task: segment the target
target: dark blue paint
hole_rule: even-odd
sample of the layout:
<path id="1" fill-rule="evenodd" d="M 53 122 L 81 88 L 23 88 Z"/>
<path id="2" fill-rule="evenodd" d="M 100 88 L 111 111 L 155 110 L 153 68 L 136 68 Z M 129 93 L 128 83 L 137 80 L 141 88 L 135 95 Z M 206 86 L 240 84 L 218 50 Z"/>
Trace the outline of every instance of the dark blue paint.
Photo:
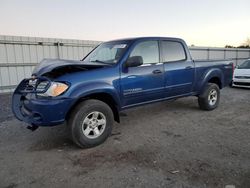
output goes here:
<path id="1" fill-rule="evenodd" d="M 169 99 L 200 94 L 208 81 L 212 78 L 219 78 L 222 88 L 230 83 L 232 76 L 232 67 L 230 62 L 226 61 L 193 61 L 186 44 L 183 40 L 175 38 L 146 37 L 142 38 L 126 39 L 119 40 L 129 45 L 119 62 L 112 66 L 104 66 L 100 63 L 92 63 L 80 61 L 60 60 L 45 60 L 34 69 L 33 75 L 40 77 L 58 68 L 68 66 L 83 66 L 91 69 L 87 71 L 80 71 L 63 75 L 51 80 L 53 81 L 66 82 L 70 84 L 69 88 L 65 93 L 60 96 L 52 98 L 38 98 L 35 93 L 24 93 L 20 91 L 21 84 L 17 88 L 13 95 L 13 103 L 12 108 L 15 115 L 18 119 L 34 125 L 43 126 L 50 126 L 59 124 L 65 121 L 65 117 L 72 107 L 81 99 L 93 94 L 100 94 L 105 93 L 112 97 L 116 104 L 118 111 L 135 106 L 154 102 Z M 126 68 L 124 65 L 130 53 L 136 44 L 148 40 L 154 40 L 159 41 L 166 40 L 177 41 L 182 43 L 185 49 L 187 58 L 183 61 L 176 62 L 160 63 L 149 66 L 132 67 Z M 152 73 L 156 70 L 161 72 L 156 74 Z"/>

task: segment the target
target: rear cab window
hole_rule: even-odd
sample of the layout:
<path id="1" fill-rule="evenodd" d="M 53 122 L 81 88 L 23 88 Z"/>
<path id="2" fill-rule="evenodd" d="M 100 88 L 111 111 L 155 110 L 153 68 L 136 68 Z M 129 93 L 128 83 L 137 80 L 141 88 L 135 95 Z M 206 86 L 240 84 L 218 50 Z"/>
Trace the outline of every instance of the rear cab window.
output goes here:
<path id="1" fill-rule="evenodd" d="M 187 57 L 184 47 L 181 42 L 173 41 L 161 41 L 161 51 L 162 61 L 163 63 L 167 62 L 184 61 L 188 58 Z"/>

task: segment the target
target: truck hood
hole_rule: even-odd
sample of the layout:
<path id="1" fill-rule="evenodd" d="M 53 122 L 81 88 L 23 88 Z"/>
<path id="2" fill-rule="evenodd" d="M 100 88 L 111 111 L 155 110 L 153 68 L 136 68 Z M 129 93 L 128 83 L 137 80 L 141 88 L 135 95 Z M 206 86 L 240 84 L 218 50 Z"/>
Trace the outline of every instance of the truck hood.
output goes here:
<path id="1" fill-rule="evenodd" d="M 89 62 L 73 60 L 55 59 L 44 59 L 36 66 L 32 73 L 33 76 L 40 76 L 44 75 L 48 73 L 55 72 L 60 72 L 63 73 L 61 74 L 66 73 L 64 74 L 77 71 L 85 71 L 90 69 L 101 68 L 108 65 L 105 65 L 101 63 L 93 62 Z"/>

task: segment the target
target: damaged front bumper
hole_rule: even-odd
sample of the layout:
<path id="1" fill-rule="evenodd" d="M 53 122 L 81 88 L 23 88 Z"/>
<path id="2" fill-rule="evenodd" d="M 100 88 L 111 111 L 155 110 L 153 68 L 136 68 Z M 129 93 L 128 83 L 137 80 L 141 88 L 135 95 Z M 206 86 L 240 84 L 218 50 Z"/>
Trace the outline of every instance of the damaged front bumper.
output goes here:
<path id="1" fill-rule="evenodd" d="M 45 92 L 47 87 L 49 87 L 51 81 L 46 78 L 36 78 L 36 83 L 31 83 L 34 82 L 34 78 L 29 79 L 24 79 L 18 86 L 14 92 L 12 98 L 12 110 L 17 119 L 18 119 L 32 125 L 33 127 L 40 126 L 52 126 L 60 124 L 64 122 L 68 111 L 73 103 L 73 99 L 69 98 L 55 97 L 40 97 L 39 94 Z M 48 80 L 48 86 L 44 88 L 44 91 L 36 92 L 36 88 L 39 82 L 43 81 Z"/>

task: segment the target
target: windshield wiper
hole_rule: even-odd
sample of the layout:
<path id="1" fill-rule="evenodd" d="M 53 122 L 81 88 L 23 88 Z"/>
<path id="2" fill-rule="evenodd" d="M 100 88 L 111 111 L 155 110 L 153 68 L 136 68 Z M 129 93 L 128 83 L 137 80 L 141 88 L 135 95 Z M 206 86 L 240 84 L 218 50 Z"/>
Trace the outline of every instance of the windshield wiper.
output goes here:
<path id="1" fill-rule="evenodd" d="M 89 62 L 96 62 L 101 63 L 106 65 L 113 66 L 111 64 L 100 60 L 93 60 Z"/>

